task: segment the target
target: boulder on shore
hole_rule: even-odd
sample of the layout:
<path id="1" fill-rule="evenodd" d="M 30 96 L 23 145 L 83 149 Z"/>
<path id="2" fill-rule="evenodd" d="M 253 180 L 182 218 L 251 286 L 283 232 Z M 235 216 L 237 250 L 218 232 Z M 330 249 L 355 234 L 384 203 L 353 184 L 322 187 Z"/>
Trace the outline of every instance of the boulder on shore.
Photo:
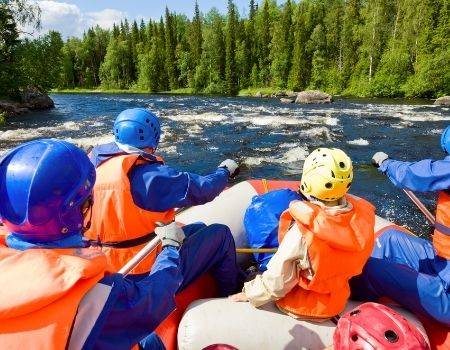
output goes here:
<path id="1" fill-rule="evenodd" d="M 326 93 L 316 90 L 306 90 L 308 91 L 303 91 L 298 93 L 296 98 L 295 103 L 306 104 L 328 103 L 332 103 L 332 96 Z"/>
<path id="2" fill-rule="evenodd" d="M 440 105 L 449 106 L 450 104 L 450 96 L 444 96 L 437 98 L 434 103 L 434 105 Z"/>
<path id="3" fill-rule="evenodd" d="M 283 103 L 293 103 L 294 101 L 293 99 L 289 98 L 280 98 L 280 102 Z"/>
<path id="4" fill-rule="evenodd" d="M 0 100 L 0 114 L 4 113 L 7 117 L 11 117 L 26 113 L 31 110 L 35 110 L 46 109 L 54 108 L 54 102 L 46 93 L 40 92 L 37 88 L 33 87 L 29 87 L 20 92 L 21 101 L 4 100 Z"/>
<path id="5" fill-rule="evenodd" d="M 24 89 L 21 93 L 21 99 L 24 104 L 26 104 L 29 109 L 33 110 L 54 108 L 54 103 L 52 99 L 45 93 L 43 93 L 36 88 L 31 86 Z"/>

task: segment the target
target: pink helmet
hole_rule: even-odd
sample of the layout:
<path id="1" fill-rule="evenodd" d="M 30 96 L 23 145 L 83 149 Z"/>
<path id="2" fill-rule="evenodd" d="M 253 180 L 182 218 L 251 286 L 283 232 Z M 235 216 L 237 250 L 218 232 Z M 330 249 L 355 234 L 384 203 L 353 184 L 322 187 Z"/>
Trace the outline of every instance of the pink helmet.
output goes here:
<path id="1" fill-rule="evenodd" d="M 402 350 L 414 350 L 431 349 L 424 336 L 415 325 L 393 310 L 383 305 L 375 303 L 365 303 L 342 316 L 339 320 L 334 335 L 334 350 L 370 350 L 374 349 L 379 350 L 391 349 Z"/>

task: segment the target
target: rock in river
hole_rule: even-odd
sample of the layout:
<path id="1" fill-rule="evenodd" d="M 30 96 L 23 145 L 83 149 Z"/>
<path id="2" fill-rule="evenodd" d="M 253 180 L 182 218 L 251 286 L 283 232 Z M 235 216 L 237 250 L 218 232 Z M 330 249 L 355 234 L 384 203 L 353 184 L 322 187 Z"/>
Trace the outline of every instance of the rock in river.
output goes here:
<path id="1" fill-rule="evenodd" d="M 280 98 L 280 102 L 283 103 L 293 103 L 294 101 L 293 99 L 287 98 Z"/>
<path id="2" fill-rule="evenodd" d="M 297 103 L 304 104 L 325 103 L 331 103 L 332 101 L 332 96 L 323 92 L 316 90 L 309 90 L 305 91 L 299 92 L 295 101 Z"/>
<path id="3" fill-rule="evenodd" d="M 444 96 L 437 98 L 434 103 L 434 105 L 442 105 L 449 106 L 450 104 L 450 96 Z"/>
<path id="4" fill-rule="evenodd" d="M 7 117 L 15 116 L 31 111 L 29 110 L 49 109 L 54 107 L 54 102 L 46 93 L 40 92 L 37 88 L 33 87 L 29 87 L 20 92 L 20 101 L 10 100 L 0 100 L 0 114 L 5 113 Z"/>

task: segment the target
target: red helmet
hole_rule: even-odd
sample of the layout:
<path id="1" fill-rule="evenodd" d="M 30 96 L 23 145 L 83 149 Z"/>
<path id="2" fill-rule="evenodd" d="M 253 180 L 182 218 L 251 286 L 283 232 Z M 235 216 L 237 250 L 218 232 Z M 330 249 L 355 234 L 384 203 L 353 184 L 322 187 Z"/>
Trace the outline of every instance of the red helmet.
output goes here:
<path id="1" fill-rule="evenodd" d="M 339 320 L 334 335 L 334 350 L 382 350 L 386 349 L 407 350 L 415 350 L 430 349 L 428 342 L 422 333 L 415 325 L 393 310 L 383 305 L 375 303 L 365 303 L 342 316 Z"/>

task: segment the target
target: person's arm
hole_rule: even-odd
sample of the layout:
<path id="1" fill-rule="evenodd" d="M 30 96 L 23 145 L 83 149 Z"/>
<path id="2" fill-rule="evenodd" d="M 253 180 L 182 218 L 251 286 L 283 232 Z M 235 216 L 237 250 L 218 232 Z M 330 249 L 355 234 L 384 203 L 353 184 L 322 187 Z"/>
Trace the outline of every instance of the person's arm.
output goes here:
<path id="1" fill-rule="evenodd" d="M 212 200 L 223 191 L 227 184 L 230 173 L 226 168 L 219 168 L 209 175 L 203 176 L 187 172 L 179 172 L 165 165 L 155 164 L 137 166 L 131 174 L 130 177 L 133 199 L 136 204 L 143 209 L 153 211 L 163 211 L 178 207 L 183 207 L 197 205 L 206 203 Z"/>
<path id="2" fill-rule="evenodd" d="M 166 247 L 158 256 L 149 275 L 138 282 L 125 278 L 118 279 L 113 288 L 114 297 L 108 308 L 102 316 L 104 321 L 96 341 L 97 348 L 107 348 L 109 344 L 119 344 L 125 348 L 129 348 L 154 331 L 159 324 L 175 309 L 175 295 L 182 282 L 182 275 L 179 267 L 180 259 L 178 250 L 173 247 Z"/>
<path id="3" fill-rule="evenodd" d="M 306 243 L 302 239 L 295 226 L 293 227 L 296 229 L 292 229 L 287 232 L 277 251 L 268 264 L 267 269 L 263 274 L 257 276 L 251 281 L 244 284 L 243 293 L 248 300 L 256 307 L 263 305 L 272 300 L 277 300 L 283 297 L 290 291 L 291 291 L 298 282 L 298 275 L 301 270 L 305 270 L 309 268 Z"/>
<path id="4" fill-rule="evenodd" d="M 435 161 L 428 159 L 416 162 L 406 162 L 388 159 L 382 162 L 379 168 L 379 170 L 386 174 L 391 181 L 396 187 L 409 189 L 413 191 L 428 192 L 450 189 L 450 156 L 442 160 Z"/>

